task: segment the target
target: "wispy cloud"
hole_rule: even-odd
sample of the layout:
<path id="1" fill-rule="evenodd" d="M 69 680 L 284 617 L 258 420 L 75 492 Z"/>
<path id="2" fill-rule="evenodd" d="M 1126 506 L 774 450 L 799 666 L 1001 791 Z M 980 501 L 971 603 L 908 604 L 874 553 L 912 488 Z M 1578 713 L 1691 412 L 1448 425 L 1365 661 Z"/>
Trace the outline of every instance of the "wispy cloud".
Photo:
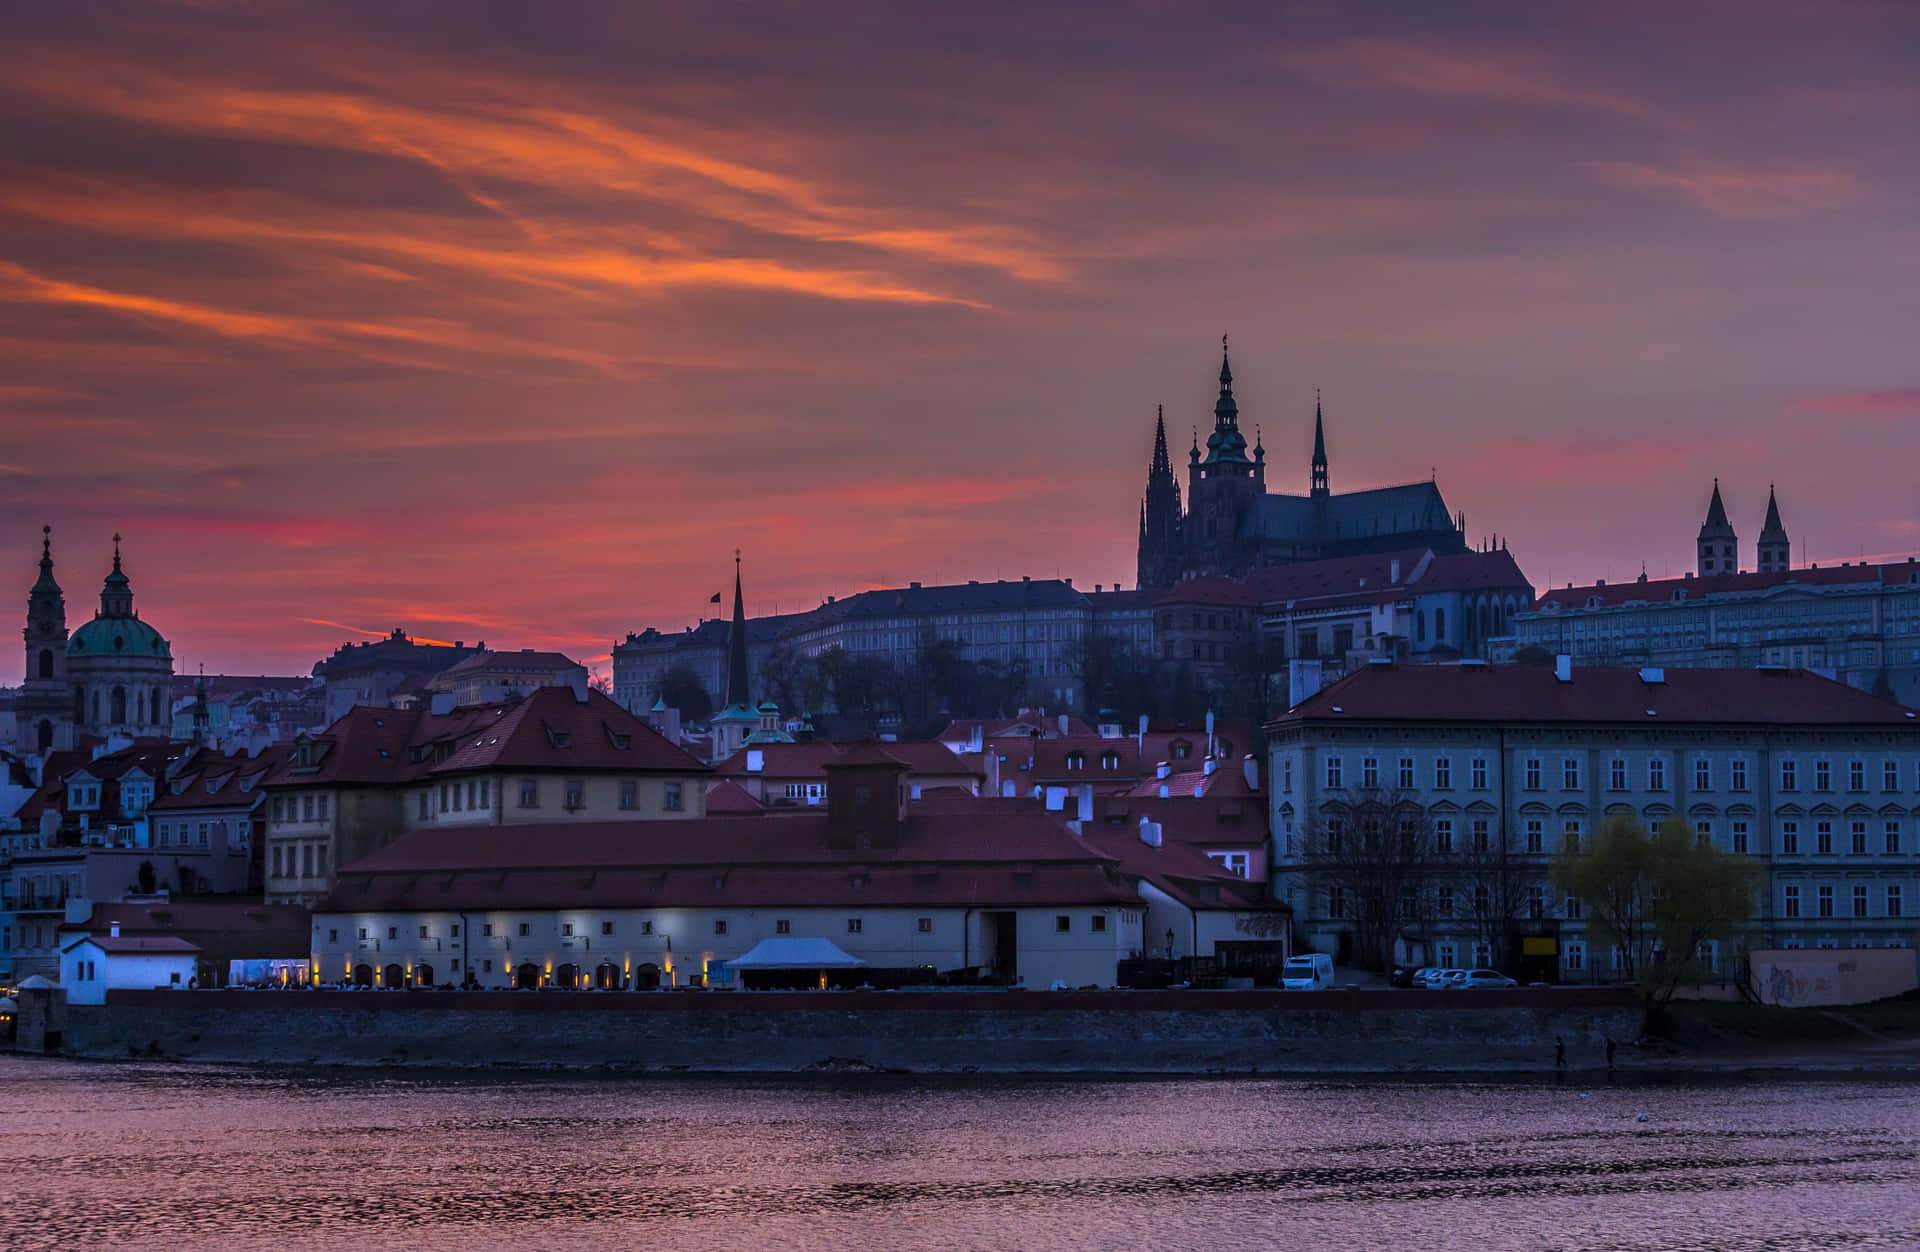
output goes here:
<path id="1" fill-rule="evenodd" d="M 1594 177 L 1616 185 L 1683 196 L 1712 216 L 1732 221 L 1779 222 L 1796 220 L 1861 204 L 1868 194 L 1864 182 L 1847 172 L 1828 168 L 1743 168 L 1720 165 L 1661 165 L 1619 162 L 1586 162 L 1585 167 Z"/>

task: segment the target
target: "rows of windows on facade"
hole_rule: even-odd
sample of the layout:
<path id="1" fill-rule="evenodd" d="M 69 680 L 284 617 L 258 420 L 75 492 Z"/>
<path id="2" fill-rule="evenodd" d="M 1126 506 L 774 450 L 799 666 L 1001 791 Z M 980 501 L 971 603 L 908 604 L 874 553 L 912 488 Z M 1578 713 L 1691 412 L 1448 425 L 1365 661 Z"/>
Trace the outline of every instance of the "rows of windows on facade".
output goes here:
<path id="1" fill-rule="evenodd" d="M 68 634 L 63 592 L 55 576 L 50 527 L 44 527 L 38 577 L 29 593 L 25 631 L 25 675 L 14 705 L 21 746 L 42 753 L 73 748 L 84 738 L 107 740 L 166 736 L 171 732 L 173 659 L 169 640 L 136 612 L 131 581 L 123 567 L 120 536 L 115 534 L 111 568 L 105 578 L 95 615 Z"/>

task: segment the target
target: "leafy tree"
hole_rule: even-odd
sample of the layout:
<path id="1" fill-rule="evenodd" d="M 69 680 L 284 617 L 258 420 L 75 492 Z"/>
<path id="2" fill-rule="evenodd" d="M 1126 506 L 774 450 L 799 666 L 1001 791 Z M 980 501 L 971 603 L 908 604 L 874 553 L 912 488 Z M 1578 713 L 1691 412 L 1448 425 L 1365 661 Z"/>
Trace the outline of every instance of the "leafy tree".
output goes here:
<path id="1" fill-rule="evenodd" d="M 1554 654 L 1542 646 L 1535 644 L 1518 649 L 1511 657 L 1511 663 L 1517 666 L 1541 668 L 1554 666 L 1555 662 Z"/>
<path id="2" fill-rule="evenodd" d="M 684 721 L 695 724 L 707 722 L 713 712 L 713 700 L 693 669 L 689 665 L 682 664 L 671 667 L 663 678 L 659 696 L 666 704 L 678 710 Z"/>
<path id="3" fill-rule="evenodd" d="M 137 868 L 137 887 L 140 894 L 147 895 L 153 894 L 156 890 L 157 884 L 155 868 L 150 860 L 143 860 Z"/>
<path id="4" fill-rule="evenodd" d="M 1653 835 L 1631 814 L 1609 817 L 1584 848 L 1570 844 L 1555 861 L 1552 878 L 1558 889 L 1582 901 L 1592 935 L 1621 952 L 1627 973 L 1641 989 L 1651 1013 L 1659 1011 L 1681 985 L 1705 976 L 1700 950 L 1707 943 L 1730 941 L 1744 934 L 1754 914 L 1756 883 L 1752 870 L 1739 858 L 1722 852 L 1700 838 L 1680 818 L 1668 818 Z"/>

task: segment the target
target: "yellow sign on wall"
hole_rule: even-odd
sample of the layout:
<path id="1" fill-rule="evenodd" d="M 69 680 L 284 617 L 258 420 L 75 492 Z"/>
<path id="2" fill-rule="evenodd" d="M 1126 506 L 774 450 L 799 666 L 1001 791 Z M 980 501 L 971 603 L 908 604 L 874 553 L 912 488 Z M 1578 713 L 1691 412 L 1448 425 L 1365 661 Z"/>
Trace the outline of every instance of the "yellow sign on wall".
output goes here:
<path id="1" fill-rule="evenodd" d="M 1523 937 L 1521 950 L 1523 956 L 1553 956 L 1557 954 L 1557 940 L 1551 937 Z"/>

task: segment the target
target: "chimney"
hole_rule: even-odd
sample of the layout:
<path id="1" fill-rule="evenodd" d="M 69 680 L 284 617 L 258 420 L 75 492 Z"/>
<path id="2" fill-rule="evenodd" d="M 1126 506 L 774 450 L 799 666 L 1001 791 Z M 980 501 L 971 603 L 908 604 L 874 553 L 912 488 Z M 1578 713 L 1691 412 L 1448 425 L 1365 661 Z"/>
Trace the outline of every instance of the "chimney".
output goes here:
<path id="1" fill-rule="evenodd" d="M 1243 760 L 1243 772 L 1248 791 L 1255 792 L 1259 791 L 1258 774 L 1258 763 L 1256 757 L 1252 754 L 1247 754 Z"/>
<path id="2" fill-rule="evenodd" d="M 1063 713 L 1058 716 L 1058 724 L 1060 737 L 1064 738 L 1069 735 L 1069 714 Z"/>
<path id="3" fill-rule="evenodd" d="M 455 707 L 455 694 L 451 692 L 435 692 L 431 694 L 430 711 L 433 716 L 444 716 L 450 714 Z"/>
<path id="4" fill-rule="evenodd" d="M 983 727 L 979 724 L 975 724 L 970 731 L 967 750 L 971 753 L 980 753 L 984 752 L 983 743 Z"/>
<path id="5" fill-rule="evenodd" d="M 1143 815 L 1140 821 L 1139 830 L 1139 836 L 1143 844 L 1156 848 L 1161 847 L 1161 828 L 1159 824 L 1152 821 L 1147 817 Z"/>
<path id="6" fill-rule="evenodd" d="M 756 748 L 749 748 L 747 752 L 746 769 L 748 773 L 760 773 L 764 771 L 764 753 L 762 749 Z"/>
<path id="7" fill-rule="evenodd" d="M 578 667 L 569 676 L 569 683 L 576 703 L 584 704 L 588 702 L 589 684 L 588 674 L 584 667 Z"/>
<path id="8" fill-rule="evenodd" d="M 1558 682 L 1567 683 L 1572 681 L 1573 660 L 1570 654 L 1558 654 L 1555 659 L 1555 675 Z"/>
<path id="9" fill-rule="evenodd" d="M 1216 770 L 1218 763 L 1217 758 L 1210 756 L 1203 761 L 1203 776 L 1210 776 Z"/>
<path id="10" fill-rule="evenodd" d="M 1398 558 L 1390 560 L 1390 582 L 1397 583 L 1400 581 L 1401 569 L 1401 562 Z"/>
<path id="11" fill-rule="evenodd" d="M 1158 788 L 1158 798 L 1164 800 L 1170 798 L 1170 789 L 1168 784 L 1162 782 Z"/>
<path id="12" fill-rule="evenodd" d="M 121 927 L 118 921 L 110 922 L 110 937 L 119 938 L 121 933 Z"/>
<path id="13" fill-rule="evenodd" d="M 1049 812 L 1064 812 L 1065 804 L 1066 790 L 1065 786 L 1048 786 L 1045 791 L 1045 809 Z"/>
<path id="14" fill-rule="evenodd" d="M 1157 763 L 1155 768 L 1156 772 L 1156 778 L 1160 780 L 1167 778 L 1170 772 L 1170 766 L 1168 762 L 1163 760 Z"/>
<path id="15" fill-rule="evenodd" d="M 1078 819 L 1084 826 L 1091 823 L 1093 819 L 1093 790 L 1090 784 L 1081 784 L 1078 788 Z"/>
<path id="16" fill-rule="evenodd" d="M 1149 722 L 1148 714 L 1139 715 L 1136 748 L 1137 753 L 1142 753 L 1144 749 L 1144 737 L 1148 730 Z"/>

